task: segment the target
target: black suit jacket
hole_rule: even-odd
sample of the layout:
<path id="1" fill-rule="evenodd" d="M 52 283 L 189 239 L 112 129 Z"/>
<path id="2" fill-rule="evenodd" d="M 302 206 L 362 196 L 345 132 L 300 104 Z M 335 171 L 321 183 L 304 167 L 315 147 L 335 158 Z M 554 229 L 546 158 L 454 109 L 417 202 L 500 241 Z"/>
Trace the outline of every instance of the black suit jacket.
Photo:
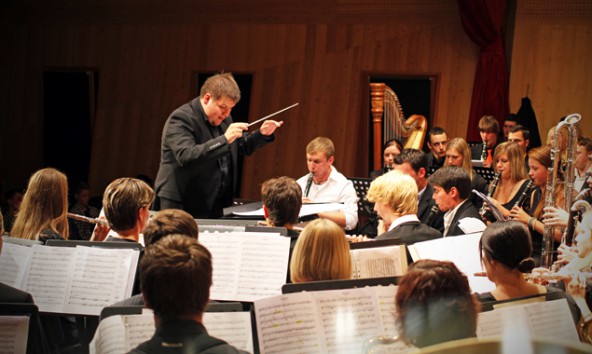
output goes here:
<path id="1" fill-rule="evenodd" d="M 448 231 L 445 236 L 456 236 L 466 234 L 459 226 L 461 220 L 468 217 L 472 217 L 481 220 L 481 217 L 477 209 L 470 201 L 465 201 L 460 207 L 457 211 L 452 221 Z"/>
<path id="2" fill-rule="evenodd" d="M 259 148 L 274 140 L 274 136 L 265 137 L 258 130 L 252 133 L 246 133 L 230 145 L 223 135 L 215 137 L 210 128 L 209 124 L 198 97 L 174 111 L 167 120 L 163 129 L 161 148 L 161 161 L 155 184 L 155 192 L 159 197 L 168 199 L 183 204 L 183 209 L 197 218 L 208 218 L 217 211 L 212 211 L 215 201 L 220 195 L 224 196 L 223 208 L 232 204 L 232 193 L 223 193 L 229 188 L 234 191 L 237 178 L 237 160 L 239 153 L 249 155 Z M 226 156 L 232 159 L 231 186 L 224 187 L 222 181 L 222 167 L 220 159 Z M 233 123 L 232 117 L 228 116 L 220 125 L 222 132 L 226 131 L 229 125 Z"/>
<path id="3" fill-rule="evenodd" d="M 430 216 L 432 207 L 435 206 L 435 202 L 433 198 L 433 187 L 428 183 L 424 192 L 419 200 L 417 216 L 421 223 L 425 224 L 430 227 L 437 230 L 443 230 L 443 213 L 438 210 L 434 215 Z M 428 224 L 428 217 L 430 220 Z"/>
<path id="4" fill-rule="evenodd" d="M 399 238 L 403 244 L 410 245 L 419 242 L 443 237 L 442 234 L 438 231 L 419 222 L 415 221 L 409 221 L 411 222 L 406 222 L 399 225 L 392 230 L 378 236 L 375 240 Z"/>

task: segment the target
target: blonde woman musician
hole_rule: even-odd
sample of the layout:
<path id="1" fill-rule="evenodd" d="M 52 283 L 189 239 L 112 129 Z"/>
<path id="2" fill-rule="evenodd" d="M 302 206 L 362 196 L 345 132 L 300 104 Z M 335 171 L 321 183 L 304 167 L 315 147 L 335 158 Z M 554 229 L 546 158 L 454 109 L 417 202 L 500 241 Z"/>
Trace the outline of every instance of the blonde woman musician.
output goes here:
<path id="1" fill-rule="evenodd" d="M 517 203 L 522 204 L 521 200 L 524 200 L 529 186 L 526 169 L 521 149 L 516 143 L 508 142 L 504 142 L 496 147 L 493 158 L 494 164 L 494 172 L 499 175 L 498 180 L 495 190 L 491 191 L 494 202 L 502 213 L 504 217 L 508 218 L 512 207 Z M 492 181 L 489 186 L 488 191 L 493 187 L 494 182 Z M 488 221 L 496 221 L 492 218 L 488 217 Z"/>
<path id="2" fill-rule="evenodd" d="M 452 138 L 447 145 L 444 166 L 455 166 L 462 167 L 468 174 L 471 180 L 471 188 L 485 194 L 487 185 L 486 180 L 473 169 L 471 159 L 471 151 L 466 141 L 461 138 Z M 482 204 L 482 199 L 471 192 L 469 199 L 478 210 Z"/>

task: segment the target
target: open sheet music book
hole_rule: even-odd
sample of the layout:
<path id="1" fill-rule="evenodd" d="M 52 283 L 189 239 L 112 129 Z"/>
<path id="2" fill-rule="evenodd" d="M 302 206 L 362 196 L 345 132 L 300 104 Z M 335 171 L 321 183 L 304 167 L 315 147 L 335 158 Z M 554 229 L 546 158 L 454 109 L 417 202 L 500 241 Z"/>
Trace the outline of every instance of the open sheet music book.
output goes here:
<path id="1" fill-rule="evenodd" d="M 505 221 L 506 219 L 501 211 L 492 201 L 490 197 L 476 190 L 472 190 L 472 194 L 473 193 L 480 197 L 487 206 L 491 211 L 497 221 Z"/>
<path id="2" fill-rule="evenodd" d="M 100 323 L 89 348 L 90 354 L 116 354 L 127 353 L 152 337 L 155 332 L 154 316 L 151 310 L 143 308 L 143 313 L 139 315 L 116 315 L 103 319 Z M 251 317 L 250 312 L 204 312 L 203 317 L 203 323 L 209 335 L 223 340 L 239 349 L 253 352 Z"/>
<path id="3" fill-rule="evenodd" d="M 495 309 L 491 311 L 481 312 L 478 317 L 477 333 L 477 337 L 502 336 L 502 340 L 507 340 L 511 343 L 534 337 L 553 339 L 575 342 L 579 342 L 579 337 L 566 299 L 559 299 L 550 301 L 536 302 L 525 304 L 519 304 Z"/>
<path id="4" fill-rule="evenodd" d="M 131 294 L 140 251 L 129 249 L 111 249 L 84 247 L 53 247 L 38 245 L 30 247 L 6 243 L 3 248 L 0 258 L 0 282 L 30 293 L 41 312 L 47 312 L 88 315 L 99 315 L 102 308 L 130 296 Z"/>
<path id="5" fill-rule="evenodd" d="M 481 265 L 479 250 L 479 241 L 482 233 L 472 234 L 440 238 L 426 241 L 418 242 L 413 245 L 408 246 L 411 255 L 414 261 L 422 259 L 429 259 L 452 262 L 469 278 L 469 282 L 472 290 L 477 293 L 492 291 L 496 285 L 484 276 L 475 276 L 475 274 L 485 272 Z"/>
<path id="6" fill-rule="evenodd" d="M 388 246 L 354 249 L 350 250 L 352 261 L 353 279 L 366 278 L 372 278 L 394 276 L 403 276 L 407 271 L 407 259 L 406 250 L 404 245 L 396 245 L 392 246 Z"/>
<path id="7" fill-rule="evenodd" d="M 361 353 L 364 341 L 380 335 L 392 337 L 396 336 L 394 299 L 397 286 L 378 287 L 292 293 L 259 300 L 254 302 L 259 349 L 261 354 L 286 353 Z M 399 342 L 399 353 L 412 349 Z"/>
<path id="8" fill-rule="evenodd" d="M 310 203 L 308 204 L 303 204 L 299 213 L 299 218 L 303 217 L 317 214 L 322 212 L 337 211 L 344 209 L 346 206 L 342 203 Z M 237 212 L 233 212 L 234 215 L 241 216 L 247 216 L 251 217 L 255 216 L 264 217 L 264 212 L 262 208 L 253 211 Z"/>
<path id="9" fill-rule="evenodd" d="M 281 287 L 285 283 L 288 266 L 290 238 L 271 233 L 232 232 L 224 233 L 206 233 L 200 233 L 199 240 L 212 254 L 213 262 L 213 284 L 210 290 L 210 298 L 214 300 L 245 301 L 250 301 L 281 294 Z"/>
<path id="10" fill-rule="evenodd" d="M 18 316 L 0 316 L 0 353 L 25 354 L 27 350 L 27 344 L 29 328 L 29 322 L 30 318 L 27 316 Z"/>

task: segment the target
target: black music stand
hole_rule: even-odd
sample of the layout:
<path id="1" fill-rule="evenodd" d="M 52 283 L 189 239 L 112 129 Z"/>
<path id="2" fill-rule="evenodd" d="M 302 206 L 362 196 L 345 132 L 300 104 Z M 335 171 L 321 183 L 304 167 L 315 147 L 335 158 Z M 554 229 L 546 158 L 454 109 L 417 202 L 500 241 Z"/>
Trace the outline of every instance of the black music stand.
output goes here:
<path id="1" fill-rule="evenodd" d="M 353 178 L 347 178 L 352 181 L 355 190 L 358 198 L 357 204 L 358 206 L 358 216 L 359 220 L 363 220 L 363 222 L 359 222 L 356 231 L 357 234 L 364 234 L 370 237 L 376 237 L 378 221 L 378 215 L 373 210 L 374 204 L 367 201 L 366 196 L 371 183 L 373 179 L 367 178 Z"/>
<path id="2" fill-rule="evenodd" d="M 41 325 L 38 308 L 34 303 L 0 303 L 0 317 L 7 316 L 25 316 L 29 318 L 28 334 L 27 339 L 27 353 L 33 353 L 49 354 L 50 350 L 46 340 L 46 336 Z"/>
<path id="3" fill-rule="evenodd" d="M 491 168 L 477 167 L 472 168 L 488 182 L 486 183 L 490 183 L 493 180 L 495 175 L 495 171 Z"/>
<path id="4" fill-rule="evenodd" d="M 383 247 L 394 246 L 403 244 L 401 238 L 389 238 L 383 239 L 374 241 L 374 240 L 369 241 L 357 242 L 349 242 L 350 250 L 357 249 L 373 248 L 378 247 Z"/>
<path id="5" fill-rule="evenodd" d="M 397 276 L 393 276 L 389 277 L 371 278 L 357 279 L 337 280 L 305 282 L 301 283 L 294 283 L 284 284 L 282 287 L 282 294 L 286 294 L 291 293 L 307 291 L 317 291 L 343 289 L 358 288 L 372 286 L 376 286 L 380 285 L 385 286 L 394 285 L 398 285 L 401 277 Z"/>

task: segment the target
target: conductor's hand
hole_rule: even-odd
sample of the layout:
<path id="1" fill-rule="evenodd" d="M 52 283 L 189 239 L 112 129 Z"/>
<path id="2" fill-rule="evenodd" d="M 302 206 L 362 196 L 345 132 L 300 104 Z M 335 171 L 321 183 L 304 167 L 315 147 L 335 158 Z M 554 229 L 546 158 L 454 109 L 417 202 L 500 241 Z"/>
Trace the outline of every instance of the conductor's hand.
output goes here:
<path id="1" fill-rule="evenodd" d="M 268 120 L 264 121 L 260 129 L 261 134 L 265 136 L 268 136 L 274 133 L 276 129 L 283 125 L 283 121 L 278 122 L 273 120 Z"/>
<path id="2" fill-rule="evenodd" d="M 248 124 L 246 123 L 233 123 L 228 126 L 228 128 L 224 134 L 225 137 L 229 144 L 232 144 L 236 139 L 241 137 L 244 131 L 248 130 Z"/>

